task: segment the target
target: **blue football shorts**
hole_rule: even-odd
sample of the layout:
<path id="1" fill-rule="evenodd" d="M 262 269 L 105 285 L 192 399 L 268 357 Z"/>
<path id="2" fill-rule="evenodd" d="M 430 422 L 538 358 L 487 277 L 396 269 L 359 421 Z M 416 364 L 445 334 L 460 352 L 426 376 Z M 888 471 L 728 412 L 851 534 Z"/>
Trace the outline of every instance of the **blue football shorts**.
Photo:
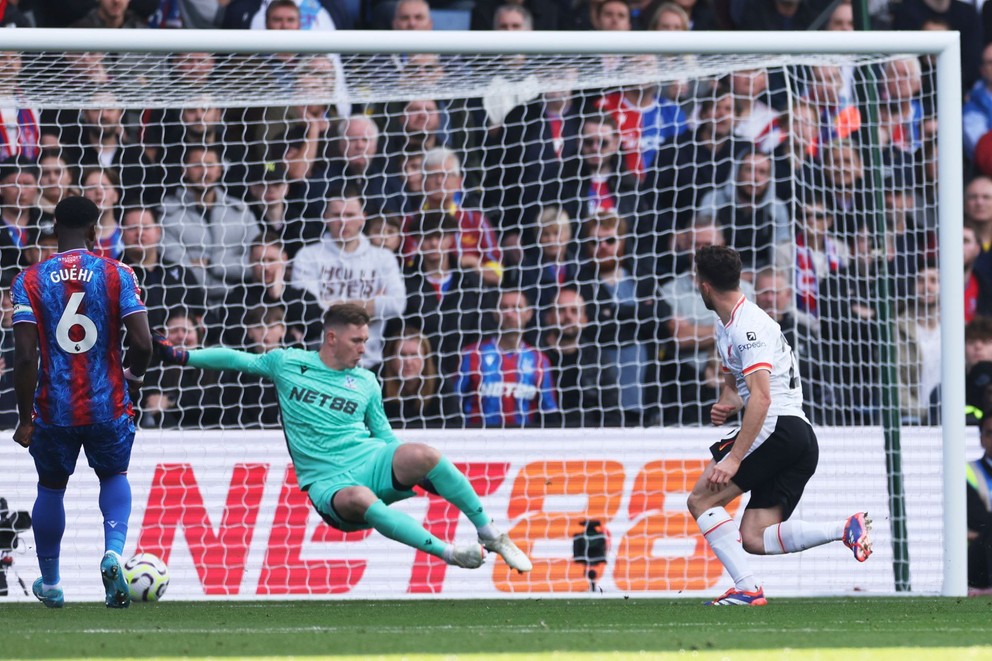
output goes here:
<path id="1" fill-rule="evenodd" d="M 135 427 L 131 416 L 125 415 L 115 420 L 79 426 L 58 426 L 48 425 L 36 420 L 29 450 L 33 458 L 41 482 L 59 482 L 65 480 L 74 473 L 80 449 L 84 449 L 89 466 L 102 478 L 127 471 L 135 433 Z"/>

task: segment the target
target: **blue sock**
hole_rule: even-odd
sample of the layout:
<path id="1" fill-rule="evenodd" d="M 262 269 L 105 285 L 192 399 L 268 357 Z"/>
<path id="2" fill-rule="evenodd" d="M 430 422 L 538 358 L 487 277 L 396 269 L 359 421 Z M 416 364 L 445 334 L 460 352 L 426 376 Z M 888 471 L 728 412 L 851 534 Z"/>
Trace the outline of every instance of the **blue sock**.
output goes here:
<path id="1" fill-rule="evenodd" d="M 64 489 L 51 489 L 38 484 L 37 495 L 32 514 L 32 525 L 39 564 L 44 585 L 56 586 L 60 581 L 59 567 L 60 545 L 65 528 Z"/>
<path id="2" fill-rule="evenodd" d="M 105 544 L 105 551 L 114 551 L 122 555 L 127 535 L 128 521 L 131 510 L 131 489 L 126 474 L 117 474 L 100 480 L 99 506 L 104 518 Z"/>

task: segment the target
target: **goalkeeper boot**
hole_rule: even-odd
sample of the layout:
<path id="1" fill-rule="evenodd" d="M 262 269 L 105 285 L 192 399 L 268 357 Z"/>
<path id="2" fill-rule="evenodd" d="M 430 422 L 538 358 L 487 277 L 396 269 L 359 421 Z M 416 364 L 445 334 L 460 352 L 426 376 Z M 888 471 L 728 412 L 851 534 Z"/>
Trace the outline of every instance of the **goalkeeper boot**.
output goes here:
<path id="1" fill-rule="evenodd" d="M 860 562 L 866 561 L 872 552 L 872 542 L 870 537 L 871 525 L 871 521 L 867 516 L 866 511 L 850 516 L 844 527 L 843 542 L 848 548 L 852 549 L 855 559 Z"/>
<path id="2" fill-rule="evenodd" d="M 100 565 L 101 575 L 106 592 L 105 603 L 108 608 L 128 608 L 131 601 L 129 590 L 119 555 L 111 550 L 104 555 Z"/>
<path id="3" fill-rule="evenodd" d="M 451 546 L 450 555 L 446 554 L 445 558 L 448 564 L 469 569 L 473 569 L 481 567 L 484 563 L 485 554 L 483 548 L 478 544 L 471 544 L 467 546 Z"/>
<path id="4" fill-rule="evenodd" d="M 64 605 L 64 594 L 61 587 L 50 588 L 45 590 L 43 586 L 43 580 L 40 576 L 33 584 L 32 589 L 34 595 L 48 608 L 62 608 Z"/>
<path id="5" fill-rule="evenodd" d="M 768 605 L 764 595 L 763 588 L 759 587 L 753 591 L 745 591 L 735 587 L 728 590 L 718 598 L 704 604 L 708 606 L 761 606 Z"/>
<path id="6" fill-rule="evenodd" d="M 507 534 L 503 533 L 494 539 L 479 539 L 480 542 L 486 550 L 491 552 L 496 553 L 502 557 L 508 566 L 520 573 L 530 572 L 533 567 L 529 559 L 510 539 Z"/>

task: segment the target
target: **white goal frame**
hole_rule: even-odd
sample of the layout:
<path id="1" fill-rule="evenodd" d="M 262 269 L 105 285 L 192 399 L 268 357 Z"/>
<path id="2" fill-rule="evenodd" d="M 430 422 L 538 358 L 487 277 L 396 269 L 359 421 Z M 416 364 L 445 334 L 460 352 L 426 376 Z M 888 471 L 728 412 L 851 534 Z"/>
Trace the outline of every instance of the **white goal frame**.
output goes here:
<path id="1" fill-rule="evenodd" d="M 278 52 L 363 54 L 392 53 L 485 54 L 657 54 L 661 55 L 800 54 L 829 54 L 936 55 L 939 143 L 939 231 L 941 268 L 943 499 L 943 595 L 960 597 L 966 594 L 966 524 L 964 391 L 962 225 L 963 210 L 962 137 L 959 34 L 955 32 L 675 32 L 638 32 L 621 34 L 604 32 L 421 32 L 361 31 L 314 32 L 189 30 L 99 30 L 27 29 L 2 31 L 0 49 L 24 51 L 97 51 L 162 53 L 178 51 L 207 51 L 223 53 Z"/>

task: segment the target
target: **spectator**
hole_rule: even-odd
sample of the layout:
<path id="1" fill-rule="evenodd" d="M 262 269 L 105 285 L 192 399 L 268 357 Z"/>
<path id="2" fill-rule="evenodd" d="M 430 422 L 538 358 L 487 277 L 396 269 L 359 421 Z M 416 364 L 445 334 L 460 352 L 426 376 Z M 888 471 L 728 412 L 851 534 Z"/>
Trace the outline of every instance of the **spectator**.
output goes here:
<path id="1" fill-rule="evenodd" d="M 786 138 L 786 133 L 780 129 L 779 114 L 763 101 L 768 89 L 768 73 L 766 69 L 735 70 L 730 76 L 730 87 L 735 100 L 735 136 L 741 140 L 754 144 L 757 149 L 765 153 L 773 153 Z"/>
<path id="2" fill-rule="evenodd" d="M 281 341 L 288 345 L 311 346 L 318 342 L 322 333 L 321 325 L 322 313 L 318 302 L 312 294 L 287 282 L 289 261 L 277 235 L 263 232 L 252 239 L 249 255 L 249 279 L 245 284 L 231 287 L 225 298 L 224 305 L 212 308 L 208 316 L 208 333 L 212 341 L 231 346 L 244 346 L 245 329 L 249 325 L 249 314 L 255 309 L 265 311 L 278 308 L 281 312 L 280 321 L 285 330 Z"/>
<path id="3" fill-rule="evenodd" d="M 530 24 L 529 30 L 558 30 L 562 8 L 558 2 L 544 2 L 537 0 L 476 0 L 472 10 L 470 29 L 475 30 L 508 30 L 507 22 L 517 23 L 522 22 Z"/>
<path id="4" fill-rule="evenodd" d="M 0 274 L 0 423 L 7 429 L 16 428 L 18 421 L 16 395 L 14 391 L 13 372 L 14 351 L 13 314 L 13 304 L 10 289 L 16 273 L 11 271 Z"/>
<path id="5" fill-rule="evenodd" d="M 821 177 L 819 154 L 820 148 L 818 131 L 819 123 L 816 109 L 810 104 L 797 99 L 790 109 L 783 112 L 780 118 L 780 124 L 787 129 L 786 139 L 778 145 L 773 154 L 773 174 L 777 198 L 785 200 L 793 200 L 797 184 L 809 185 Z"/>
<path id="6" fill-rule="evenodd" d="M 40 152 L 39 143 L 40 133 L 39 120 L 40 116 L 37 109 L 12 105 L 20 89 L 19 78 L 22 66 L 22 59 L 20 53 L 13 51 L 0 51 L 0 85 L 13 92 L 0 107 L 0 158 L 0 162 L 19 156 L 32 160 L 37 160 Z"/>
<path id="7" fill-rule="evenodd" d="M 165 259 L 161 252 L 162 231 L 158 209 L 153 208 L 133 207 L 124 210 L 121 217 L 123 252 L 122 261 L 133 269 L 141 290 L 151 329 L 164 329 L 170 311 L 184 309 L 191 317 L 195 325 L 199 325 L 205 313 L 205 294 L 196 279 L 185 266 Z"/>
<path id="8" fill-rule="evenodd" d="M 462 410 L 467 424 L 472 427 L 511 427 L 554 426 L 557 421 L 558 410 L 549 360 L 543 353 L 523 339 L 534 313 L 524 293 L 518 290 L 505 290 L 500 295 L 497 312 L 498 330 L 495 336 L 467 346 L 462 351 L 458 379 L 455 390 L 462 399 Z"/>
<path id="9" fill-rule="evenodd" d="M 120 198 L 117 179 L 113 171 L 95 167 L 88 167 L 83 170 L 80 176 L 80 187 L 83 196 L 93 202 L 101 212 L 96 227 L 96 240 L 92 249 L 96 254 L 119 260 L 123 250 L 120 228 L 117 221 L 118 205 Z"/>
<path id="10" fill-rule="evenodd" d="M 854 23 L 853 8 L 851 0 L 843 0 L 836 4 L 828 19 L 826 24 L 823 29 L 827 31 L 855 31 Z"/>
<path id="11" fill-rule="evenodd" d="M 905 152 L 912 153 L 917 152 L 922 145 L 923 106 L 919 97 L 922 84 L 922 74 L 919 60 L 915 57 L 887 61 L 884 68 L 884 79 L 883 97 L 886 102 L 882 109 L 881 120 L 890 145 Z"/>
<path id="12" fill-rule="evenodd" d="M 992 251 L 992 178 L 984 176 L 979 176 L 972 179 L 965 188 L 964 201 L 964 209 L 965 221 L 974 224 L 977 236 L 983 251 L 988 252 Z"/>
<path id="13" fill-rule="evenodd" d="M 627 235 L 627 223 L 615 213 L 606 212 L 592 216 L 584 222 L 581 236 L 586 260 L 579 274 L 580 292 L 586 303 L 587 312 L 595 331 L 590 339 L 602 348 L 602 365 L 612 366 L 618 370 L 624 425 L 648 424 L 654 414 L 652 393 L 646 388 L 648 366 L 655 361 L 655 343 L 661 330 L 657 321 L 671 317 L 667 304 L 658 300 L 653 275 L 638 272 L 625 257 L 624 239 Z"/>
<path id="14" fill-rule="evenodd" d="M 893 5 L 893 30 L 922 30 L 926 22 L 935 20 L 946 23 L 949 29 L 958 31 L 961 35 L 961 61 L 963 89 L 967 90 L 978 79 L 978 67 L 981 60 L 981 50 L 984 43 L 981 23 L 975 6 L 960 0 L 903 0 L 897 5 Z"/>
<path id="15" fill-rule="evenodd" d="M 836 396 L 833 409 L 827 408 L 823 411 L 828 423 L 836 425 L 859 424 L 878 424 L 881 404 L 880 343 L 876 308 L 879 299 L 878 288 L 886 275 L 885 262 L 877 258 L 878 252 L 875 241 L 875 233 L 864 226 L 858 229 L 850 243 L 850 257 L 846 267 L 842 267 L 834 277 L 825 278 L 819 283 L 818 304 L 825 381 L 829 383 Z"/>
<path id="16" fill-rule="evenodd" d="M 531 226 L 542 205 L 555 204 L 578 197 L 577 190 L 582 122 L 581 105 L 572 91 L 545 92 L 538 100 L 518 106 L 508 113 L 503 123 L 489 132 L 485 141 L 484 158 L 484 186 L 486 207 L 501 215 L 499 226 L 520 233 L 524 244 L 533 244 L 535 237 Z M 564 73 L 577 79 L 578 74 L 576 70 Z"/>
<path id="17" fill-rule="evenodd" d="M 981 362 L 992 362 L 992 317 L 978 315 L 965 325 L 965 370 L 970 373 L 973 367 Z"/>
<path id="18" fill-rule="evenodd" d="M 372 216 L 367 219 L 364 232 L 373 246 L 385 249 L 396 255 L 400 259 L 399 253 L 401 252 L 403 239 L 402 232 L 402 219 L 396 216 Z"/>
<path id="19" fill-rule="evenodd" d="M 986 44 L 982 52 L 981 65 L 979 69 L 981 76 L 968 93 L 967 100 L 962 109 L 963 116 L 964 136 L 963 147 L 968 158 L 973 158 L 975 154 L 975 148 L 980 138 L 992 129 L 992 44 Z"/>
<path id="20" fill-rule="evenodd" d="M 249 171 L 249 181 L 246 201 L 249 209 L 256 219 L 260 228 L 277 236 L 290 259 L 306 244 L 318 239 L 322 231 L 316 227 L 317 223 L 299 217 L 300 205 L 291 204 L 288 198 L 289 190 L 286 166 L 280 161 L 268 161 L 254 165 Z"/>
<path id="21" fill-rule="evenodd" d="M 865 168 L 859 149 L 850 141 L 838 141 L 826 146 L 823 156 L 823 185 L 825 202 L 833 213 L 835 230 L 842 236 L 851 236 L 872 218 L 876 207 L 873 192 L 869 191 L 865 176 Z"/>
<path id="22" fill-rule="evenodd" d="M 627 0 L 603 0 L 591 4 L 596 17 L 593 26 L 596 30 L 607 31 L 628 31 L 632 30 L 631 8 Z"/>
<path id="23" fill-rule="evenodd" d="M 543 338 L 544 352 L 549 360 L 557 390 L 564 427 L 619 427 L 622 420 L 620 404 L 619 376 L 615 365 L 604 364 L 599 346 L 587 338 L 591 334 L 584 298 L 574 289 L 566 287 L 556 290 L 554 300 L 548 308 L 545 320 L 547 330 Z"/>
<path id="24" fill-rule="evenodd" d="M 648 169 L 652 167 L 662 145 L 672 143 L 687 130 L 687 121 L 679 106 L 663 96 L 660 84 L 655 81 L 639 85 L 625 87 L 620 91 L 609 93 L 595 102 L 594 106 L 612 117 L 618 127 L 622 154 L 628 171 L 642 182 Z M 632 56 L 627 65 L 647 77 L 660 78 L 659 63 L 655 56 Z"/>
<path id="25" fill-rule="evenodd" d="M 403 205 L 404 213 L 408 215 L 419 212 L 423 205 L 423 165 L 424 153 L 410 153 L 400 156 L 401 168 L 401 173 L 403 181 Z"/>
<path id="26" fill-rule="evenodd" d="M 42 114 L 43 124 L 59 126 L 59 141 L 65 146 L 61 152 L 68 165 L 79 170 L 92 167 L 114 170 L 121 189 L 121 198 L 127 205 L 142 203 L 157 204 L 162 194 L 162 174 L 157 165 L 148 160 L 142 145 L 132 141 L 124 128 L 124 111 L 117 104 L 117 99 L 112 94 L 101 92 L 93 95 L 91 102 L 104 107 L 91 107 L 78 111 L 46 111 Z"/>
<path id="27" fill-rule="evenodd" d="M 809 395 L 804 398 L 804 409 L 809 419 L 818 421 L 824 418 L 822 410 L 825 406 L 833 407 L 835 398 L 833 392 L 822 373 L 823 362 L 820 349 L 821 342 L 818 321 L 795 308 L 795 298 L 787 272 L 768 267 L 757 273 L 754 280 L 755 302 L 763 310 L 781 327 L 783 336 L 797 358 L 804 391 Z"/>
<path id="28" fill-rule="evenodd" d="M 402 191 L 400 181 L 386 170 L 386 158 L 379 154 L 379 129 L 372 119 L 364 115 L 354 115 L 341 121 L 339 125 L 339 147 L 340 157 L 331 162 L 327 176 L 329 189 L 335 190 L 348 185 L 358 188 L 362 193 L 367 212 L 377 215 L 402 213 Z"/>
<path id="29" fill-rule="evenodd" d="M 941 359 L 939 289 L 939 269 L 930 266 L 920 269 L 916 281 L 915 295 L 897 315 L 895 344 L 897 349 L 900 378 L 900 389 L 899 400 L 903 424 L 926 424 L 931 393 L 940 383 Z"/>
<path id="30" fill-rule="evenodd" d="M 819 292 L 825 279 L 838 277 L 848 264 L 850 257 L 849 247 L 835 236 L 833 214 L 822 201 L 814 197 L 806 200 L 801 211 L 804 220 L 798 225 L 794 240 L 790 239 L 777 243 L 775 250 L 775 266 L 781 271 L 794 274 L 793 281 L 796 294 L 797 309 L 815 318 L 820 314 Z"/>
<path id="31" fill-rule="evenodd" d="M 422 214 L 416 227 L 412 228 L 414 243 L 414 258 L 406 270 L 406 284 L 407 300 L 404 319 L 417 322 L 430 344 L 438 353 L 437 363 L 443 375 L 455 374 L 458 368 L 459 351 L 464 346 L 478 341 L 482 333 L 493 329 L 495 325 L 490 312 L 496 308 L 495 291 L 484 287 L 480 277 L 475 271 L 459 268 L 456 263 L 457 221 L 441 211 L 430 211 Z"/>
<path id="32" fill-rule="evenodd" d="M 459 233 L 456 248 L 460 268 L 476 272 L 487 286 L 495 286 L 500 283 L 503 271 L 501 252 L 497 242 L 496 235 L 488 219 L 471 198 L 467 199 L 463 189 L 463 176 L 457 154 L 445 148 L 436 148 L 426 153 L 424 159 L 424 210 L 442 210 L 456 219 Z"/>
<path id="33" fill-rule="evenodd" d="M 791 242 L 793 234 L 789 212 L 786 204 L 775 196 L 775 189 L 772 183 L 772 161 L 770 155 L 757 151 L 750 151 L 742 154 L 739 158 L 733 180 L 704 196 L 699 205 L 699 213 L 715 218 L 721 225 L 730 245 L 740 253 L 743 267 L 746 271 L 754 271 L 771 264 L 776 244 Z"/>
<path id="34" fill-rule="evenodd" d="M 992 315 L 992 281 L 990 281 L 986 271 L 976 271 L 975 265 L 982 257 L 981 246 L 978 241 L 974 225 L 966 222 L 963 227 L 963 235 L 964 253 L 963 262 L 964 266 L 965 324 L 970 323 L 977 315 L 986 316 Z"/>
<path id="35" fill-rule="evenodd" d="M 981 458 L 968 462 L 966 467 L 967 491 L 968 586 L 970 594 L 976 593 L 987 594 L 992 586 L 992 499 L 989 494 L 992 489 L 992 410 L 986 415 L 982 415 L 979 438 L 983 453 Z"/>
<path id="36" fill-rule="evenodd" d="M 808 29 L 828 3 L 815 0 L 743 0 L 731 3 L 731 12 L 736 29 L 750 31 L 800 31 Z"/>
<path id="37" fill-rule="evenodd" d="M 619 133 L 616 122 L 610 115 L 597 113 L 587 116 L 582 124 L 580 149 L 581 161 L 577 190 L 572 190 L 573 198 L 565 200 L 564 210 L 572 218 L 583 219 L 599 213 L 615 213 L 626 219 L 632 219 L 638 209 L 637 180 L 635 176 L 627 172 L 625 162 L 621 155 Z"/>
<path id="38" fill-rule="evenodd" d="M 540 320 L 545 318 L 560 289 L 576 285 L 579 267 L 576 247 L 573 237 L 571 219 L 560 207 L 550 206 L 543 210 L 538 219 L 538 228 L 537 245 L 531 247 L 525 254 L 524 261 L 516 275 L 516 280 L 529 299 L 534 302 Z"/>
<path id="39" fill-rule="evenodd" d="M 76 28 L 135 29 L 147 27 L 147 22 L 134 12 L 129 10 L 130 0 L 97 0 L 96 6 L 87 14 L 73 23 L 71 27 Z"/>
<path id="40" fill-rule="evenodd" d="M 438 373 L 433 349 L 427 337 L 415 327 L 407 327 L 387 343 L 382 373 L 384 411 L 393 427 L 402 429 L 421 428 L 434 428 L 457 425 L 457 404 L 452 397 L 442 397 L 442 380 Z"/>
<path id="41" fill-rule="evenodd" d="M 391 26 L 392 30 L 433 30 L 433 24 L 429 4 L 424 0 L 399 0 L 395 6 Z"/>
<path id="42" fill-rule="evenodd" d="M 684 9 L 674 2 L 663 2 L 658 4 L 648 23 L 648 29 L 655 31 L 687 31 L 691 29 L 691 20 L 689 15 Z"/>
<path id="43" fill-rule="evenodd" d="M 210 29 L 220 27 L 225 11 L 230 4 L 232 0 L 158 0 L 158 7 L 148 19 L 148 27 L 155 29 Z"/>
<path id="44" fill-rule="evenodd" d="M 837 140 L 845 140 L 855 135 L 861 126 L 860 110 L 844 92 L 845 84 L 842 70 L 839 66 L 823 65 L 809 67 L 809 80 L 804 95 L 805 100 L 817 109 L 820 120 L 819 143 L 825 145 Z"/>
<path id="45" fill-rule="evenodd" d="M 25 268 L 46 260 L 58 251 L 58 244 L 53 225 L 44 223 L 28 231 L 28 244 L 23 250 L 21 256 L 21 262 Z"/>
<path id="46" fill-rule="evenodd" d="M 146 373 L 136 425 L 142 428 L 179 428 L 200 429 L 217 427 L 222 417 L 221 390 L 215 375 L 200 374 L 198 369 L 168 364 L 153 364 Z M 186 349 L 193 349 L 201 347 L 199 330 L 195 319 L 183 307 L 169 310 L 164 331 L 165 336 L 174 346 Z"/>
<path id="47" fill-rule="evenodd" d="M 711 190 L 722 185 L 730 179 L 736 155 L 747 146 L 734 137 L 734 100 L 728 85 L 722 83 L 699 102 L 698 127 L 681 135 L 674 145 L 667 146 L 657 155 L 655 167 L 642 187 L 658 191 L 654 207 L 658 215 L 656 231 L 659 236 L 666 234 L 679 223 L 691 222 L 699 201 Z"/>
<path id="48" fill-rule="evenodd" d="M 23 157 L 0 162 L 0 222 L 0 271 L 16 273 L 20 266 L 21 252 L 28 244 L 31 229 L 38 226 L 41 215 L 37 205 L 39 197 L 37 165 Z"/>
<path id="49" fill-rule="evenodd" d="M 493 29 L 499 31 L 532 31 L 534 27 L 533 17 L 529 9 L 521 4 L 505 4 L 498 7 L 493 14 Z"/>
<path id="50" fill-rule="evenodd" d="M 164 200 L 162 221 L 163 237 L 163 257 L 190 268 L 205 290 L 208 302 L 217 304 L 223 301 L 229 286 L 243 283 L 247 275 L 247 256 L 251 238 L 258 233 L 258 225 L 244 203 L 227 195 L 220 183 L 222 168 L 218 151 L 212 146 L 195 146 L 187 150 L 184 161 L 183 185 Z"/>
<path id="51" fill-rule="evenodd" d="M 362 306 L 372 318 L 369 327 L 369 339 L 360 365 L 370 369 L 377 367 L 383 359 L 384 326 L 391 319 L 401 314 L 406 296 L 406 289 L 394 255 L 386 250 L 372 246 L 362 231 L 366 220 L 359 192 L 351 187 L 330 194 L 325 213 L 326 231 L 320 242 L 300 249 L 293 261 L 291 285 L 312 294 L 324 310 L 336 303 L 349 302 Z"/>
<path id="52" fill-rule="evenodd" d="M 54 223 L 54 208 L 65 196 L 78 194 L 73 173 L 63 158 L 58 152 L 45 150 L 42 154 L 39 163 L 39 184 L 40 196 L 37 202 L 42 218 L 49 223 Z"/>
<path id="53" fill-rule="evenodd" d="M 716 400 L 709 401 L 699 386 L 705 382 L 705 374 L 713 349 L 716 345 L 716 326 L 718 319 L 706 305 L 696 286 L 691 257 L 703 246 L 726 245 L 723 231 L 711 217 L 699 215 L 691 225 L 679 231 L 675 238 L 675 246 L 686 250 L 687 267 L 660 287 L 660 298 L 671 311 L 672 348 L 671 357 L 665 352 L 667 366 L 673 373 L 673 380 L 679 389 L 675 399 L 679 404 L 679 423 L 684 424 L 705 424 L 709 406 Z M 754 300 L 754 291 L 749 282 L 741 280 L 741 289 L 750 300 Z"/>

